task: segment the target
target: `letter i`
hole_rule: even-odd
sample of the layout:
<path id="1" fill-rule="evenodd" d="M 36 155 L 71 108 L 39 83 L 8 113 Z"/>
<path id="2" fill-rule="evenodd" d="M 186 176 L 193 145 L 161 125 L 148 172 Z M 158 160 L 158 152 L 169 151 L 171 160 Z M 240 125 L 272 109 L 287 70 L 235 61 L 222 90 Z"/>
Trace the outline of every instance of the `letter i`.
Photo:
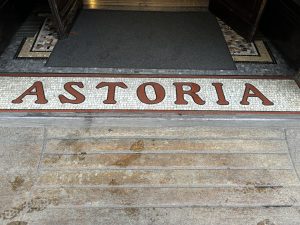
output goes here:
<path id="1" fill-rule="evenodd" d="M 229 105 L 229 103 L 226 99 L 223 88 L 223 84 L 221 83 L 213 83 L 212 85 L 214 86 L 217 94 L 218 98 L 217 104 L 220 105 Z"/>

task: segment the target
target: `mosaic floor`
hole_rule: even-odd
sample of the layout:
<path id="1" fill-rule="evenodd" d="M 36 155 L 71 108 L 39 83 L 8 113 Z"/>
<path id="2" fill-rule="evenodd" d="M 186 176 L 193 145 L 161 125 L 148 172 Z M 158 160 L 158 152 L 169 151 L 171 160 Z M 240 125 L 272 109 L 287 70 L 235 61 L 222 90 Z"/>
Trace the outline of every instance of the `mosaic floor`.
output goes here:
<path id="1" fill-rule="evenodd" d="M 128 76 L 109 76 L 97 75 L 93 76 L 59 74 L 46 75 L 28 74 L 24 75 L 16 74 L 9 74 L 0 76 L 1 88 L 0 111 L 5 112 L 125 112 L 170 112 L 178 114 L 195 113 L 199 114 L 206 113 L 264 113 L 275 114 L 279 113 L 300 114 L 300 88 L 294 80 L 275 78 L 253 78 L 220 76 L 200 77 L 173 76 L 167 77 L 134 75 Z"/>
<path id="2" fill-rule="evenodd" d="M 0 57 L 0 72 L 4 73 L 11 72 L 57 73 L 103 73 L 126 74 L 172 74 L 203 75 L 272 75 L 276 75 L 287 76 L 292 75 L 296 72 L 289 67 L 281 56 L 268 40 L 261 38 L 252 43 L 248 43 L 227 26 L 220 21 L 220 24 L 232 55 L 236 64 L 237 70 L 211 70 L 207 71 L 201 70 L 169 70 L 147 69 L 132 69 L 92 68 L 60 68 L 46 67 L 45 63 L 57 41 L 55 33 L 51 24 L 51 20 L 47 19 L 48 14 L 36 14 L 29 17 L 17 33 L 6 50 Z"/>

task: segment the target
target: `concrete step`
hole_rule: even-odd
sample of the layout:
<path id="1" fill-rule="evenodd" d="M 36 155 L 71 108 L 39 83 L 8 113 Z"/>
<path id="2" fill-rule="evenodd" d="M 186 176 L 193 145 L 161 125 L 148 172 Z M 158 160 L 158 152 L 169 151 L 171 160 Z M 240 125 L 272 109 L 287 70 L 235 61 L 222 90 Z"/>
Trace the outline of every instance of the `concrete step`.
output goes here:
<path id="1" fill-rule="evenodd" d="M 2 172 L 0 178 L 0 224 L 7 225 L 20 224 L 24 225 L 51 224 L 97 224 L 101 225 L 120 224 L 124 225 L 128 224 L 144 225 L 148 224 L 237 225 L 298 225 L 300 220 L 300 182 L 297 169 L 298 161 L 293 154 L 298 154 L 296 143 L 299 142 L 299 129 L 278 126 L 272 127 L 246 126 L 232 127 L 228 126 L 158 127 L 137 126 L 117 127 L 104 126 L 96 127 L 62 127 L 3 127 L 0 131 L 1 151 L 0 168 Z"/>

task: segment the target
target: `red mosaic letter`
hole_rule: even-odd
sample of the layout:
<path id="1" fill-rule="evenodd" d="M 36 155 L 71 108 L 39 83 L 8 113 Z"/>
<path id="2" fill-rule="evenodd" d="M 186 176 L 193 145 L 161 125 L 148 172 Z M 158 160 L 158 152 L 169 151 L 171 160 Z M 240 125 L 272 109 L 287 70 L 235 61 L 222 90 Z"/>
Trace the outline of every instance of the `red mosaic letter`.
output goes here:
<path id="1" fill-rule="evenodd" d="M 23 102 L 23 98 L 28 95 L 36 95 L 37 99 L 35 102 L 37 104 L 44 104 L 48 103 L 48 101 L 45 97 L 44 89 L 43 87 L 43 83 L 41 81 L 37 81 L 20 96 L 16 99 L 11 102 L 14 104 L 21 104 Z"/>
<path id="2" fill-rule="evenodd" d="M 218 98 L 217 104 L 220 105 L 229 105 L 229 103 L 226 99 L 223 89 L 223 84 L 221 83 L 213 83 L 212 85 L 215 87 Z"/>
<path id="3" fill-rule="evenodd" d="M 185 100 L 184 96 L 187 95 L 191 96 L 196 104 L 201 105 L 205 105 L 206 102 L 200 98 L 198 94 L 197 94 L 201 89 L 201 88 L 198 84 L 192 83 L 173 83 L 173 84 L 176 88 L 176 99 L 175 104 L 180 105 L 186 105 L 189 103 Z M 186 86 L 190 87 L 190 90 L 187 91 L 183 90 L 183 87 Z"/>
<path id="4" fill-rule="evenodd" d="M 137 90 L 137 95 L 140 101 L 146 104 L 157 104 L 163 101 L 165 97 L 165 90 L 160 84 L 153 82 L 147 82 L 149 83 L 145 83 L 139 86 Z M 147 95 L 145 90 L 147 86 L 152 86 L 155 92 L 156 97 L 154 100 L 150 100 Z"/>
<path id="5" fill-rule="evenodd" d="M 266 106 L 271 106 L 275 104 L 272 102 L 265 96 L 254 86 L 252 84 L 246 83 L 245 86 L 245 90 L 242 101 L 239 103 L 242 105 L 250 105 L 249 100 L 248 102 L 249 97 L 256 97 L 262 100 L 262 104 Z M 251 92 L 253 93 L 250 93 Z"/>
<path id="6" fill-rule="evenodd" d="M 108 87 L 108 90 L 107 99 L 102 102 L 105 104 L 115 104 L 117 103 L 115 99 L 116 86 L 121 88 L 126 89 L 128 88 L 126 84 L 122 82 L 101 82 L 95 87 L 98 89 L 105 87 Z"/>
<path id="7" fill-rule="evenodd" d="M 59 95 L 59 99 L 64 105 L 64 103 L 79 104 L 84 102 L 85 100 L 85 96 L 73 88 L 73 86 L 78 86 L 79 88 L 83 88 L 84 86 L 82 82 L 69 82 L 64 85 L 64 89 L 70 94 L 76 98 L 74 99 L 69 99 L 63 95 Z"/>

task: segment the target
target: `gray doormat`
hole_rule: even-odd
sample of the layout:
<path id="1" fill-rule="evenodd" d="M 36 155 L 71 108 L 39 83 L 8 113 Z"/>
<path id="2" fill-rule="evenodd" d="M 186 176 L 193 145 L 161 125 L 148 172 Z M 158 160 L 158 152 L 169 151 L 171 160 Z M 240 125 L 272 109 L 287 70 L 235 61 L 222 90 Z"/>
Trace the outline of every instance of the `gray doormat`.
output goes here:
<path id="1" fill-rule="evenodd" d="M 208 12 L 153 12 L 119 11 L 83 10 L 78 17 L 71 32 L 69 38 L 59 41 L 55 47 L 46 65 L 50 67 L 79 67 L 102 68 L 126 68 L 149 69 L 183 69 L 206 70 L 232 70 L 236 69 L 235 65 L 227 46 L 223 35 L 215 17 Z"/>

